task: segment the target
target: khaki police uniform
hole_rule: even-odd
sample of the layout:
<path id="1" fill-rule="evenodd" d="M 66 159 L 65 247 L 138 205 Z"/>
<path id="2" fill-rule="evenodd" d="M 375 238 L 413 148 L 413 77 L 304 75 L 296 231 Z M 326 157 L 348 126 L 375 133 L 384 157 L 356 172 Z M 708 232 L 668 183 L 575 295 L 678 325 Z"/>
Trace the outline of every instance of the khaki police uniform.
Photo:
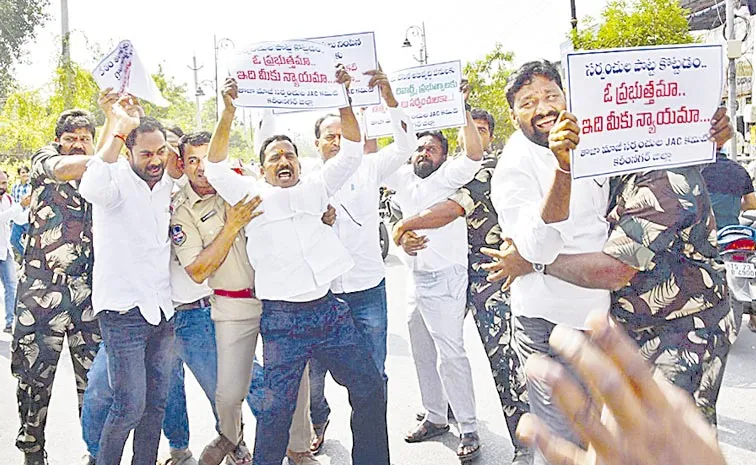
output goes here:
<path id="1" fill-rule="evenodd" d="M 211 302 L 211 316 L 215 324 L 218 364 L 218 372 L 215 405 L 220 424 L 221 433 L 236 444 L 242 439 L 241 420 L 241 406 L 248 393 L 251 381 L 253 361 L 259 335 L 262 303 L 254 297 L 254 270 L 251 265 L 246 250 L 246 239 L 242 230 L 237 236 L 223 263 L 207 280 L 214 293 Z M 182 266 L 188 266 L 213 242 L 224 226 L 229 205 L 217 194 L 200 197 L 188 183 L 174 197 L 172 206 L 171 237 L 176 255 Z M 303 376 L 298 395 L 296 408 L 290 430 L 289 449 L 296 452 L 309 451 L 311 432 L 309 408 L 309 377 Z"/>

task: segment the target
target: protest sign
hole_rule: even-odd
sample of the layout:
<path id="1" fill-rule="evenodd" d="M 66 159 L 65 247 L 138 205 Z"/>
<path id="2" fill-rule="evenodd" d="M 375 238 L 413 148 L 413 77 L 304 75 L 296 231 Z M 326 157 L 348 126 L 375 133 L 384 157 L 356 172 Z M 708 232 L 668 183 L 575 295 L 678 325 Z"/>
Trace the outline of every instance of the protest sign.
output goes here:
<path id="1" fill-rule="evenodd" d="M 367 71 L 378 69 L 377 55 L 374 36 L 373 32 L 305 39 L 328 45 L 334 53 L 334 63 L 342 64 L 350 75 L 352 80 L 349 90 L 349 94 L 352 99 L 352 106 L 356 108 L 376 105 L 380 105 L 380 93 L 378 87 L 372 88 L 367 87 L 371 77 L 363 74 Z M 300 112 L 304 110 L 293 110 L 279 109 L 274 111 L 275 114 L 282 114 Z"/>
<path id="2" fill-rule="evenodd" d="M 241 107 L 308 109 L 316 109 L 342 107 L 346 105 L 347 99 L 343 85 L 336 82 L 334 56 L 329 46 L 317 42 L 297 40 L 293 41 L 270 42 L 255 44 L 245 48 L 236 54 L 232 63 L 231 75 L 237 80 L 239 95 L 234 104 Z"/>
<path id="3" fill-rule="evenodd" d="M 169 102 L 162 96 L 153 79 L 139 58 L 131 42 L 125 39 L 100 62 L 92 72 L 93 78 L 101 89 L 111 88 L 119 94 L 130 94 L 163 107 L 168 106 Z"/>
<path id="4" fill-rule="evenodd" d="M 396 98 L 400 106 L 413 121 L 416 132 L 422 131 L 464 126 L 466 121 L 463 97 L 459 89 L 461 78 L 461 63 L 456 61 L 409 68 L 389 75 L 389 79 Z M 366 113 L 366 129 L 368 138 L 380 137 L 392 134 L 389 116 L 385 104 L 369 108 Z"/>
<path id="5" fill-rule="evenodd" d="M 575 114 L 581 127 L 580 144 L 572 154 L 572 175 L 574 179 L 595 177 L 713 162 L 716 156 L 714 144 L 708 140 L 710 120 L 720 103 L 723 74 L 723 51 L 721 45 L 685 45 L 621 49 L 570 53 L 566 56 L 570 111 Z"/>

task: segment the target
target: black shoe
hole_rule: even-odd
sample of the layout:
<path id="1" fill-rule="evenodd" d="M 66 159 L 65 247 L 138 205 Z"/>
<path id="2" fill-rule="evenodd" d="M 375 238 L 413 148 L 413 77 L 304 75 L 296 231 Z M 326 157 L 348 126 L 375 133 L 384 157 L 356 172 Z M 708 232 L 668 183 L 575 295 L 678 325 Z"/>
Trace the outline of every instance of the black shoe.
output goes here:
<path id="1" fill-rule="evenodd" d="M 48 465 L 46 452 L 43 450 L 35 452 L 29 453 L 25 453 L 24 465 Z"/>
<path id="2" fill-rule="evenodd" d="M 529 449 L 523 449 L 519 450 L 516 450 L 513 458 L 512 465 L 529 465 L 531 462 L 532 454 Z"/>
<path id="3" fill-rule="evenodd" d="M 12 331 L 12 325 L 8 324 L 9 325 L 6 325 L 3 331 L 5 333 L 6 333 L 10 334 Z"/>
<path id="4" fill-rule="evenodd" d="M 448 407 L 447 418 L 449 423 L 456 423 L 456 420 L 453 412 L 450 406 Z M 426 413 L 425 411 L 420 411 L 416 413 L 416 417 L 415 417 L 417 421 L 422 421 L 425 419 Z"/>

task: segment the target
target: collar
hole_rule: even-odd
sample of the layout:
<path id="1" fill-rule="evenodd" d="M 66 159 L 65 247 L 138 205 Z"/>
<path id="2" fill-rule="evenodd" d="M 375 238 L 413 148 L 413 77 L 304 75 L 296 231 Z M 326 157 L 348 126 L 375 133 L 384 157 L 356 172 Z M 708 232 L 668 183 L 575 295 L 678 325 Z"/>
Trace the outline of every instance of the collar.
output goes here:
<path id="1" fill-rule="evenodd" d="M 189 203 L 192 206 L 196 205 L 199 202 L 213 198 L 218 194 L 210 194 L 203 196 L 201 196 L 194 190 L 189 182 L 188 182 L 182 189 L 186 195 Z"/>

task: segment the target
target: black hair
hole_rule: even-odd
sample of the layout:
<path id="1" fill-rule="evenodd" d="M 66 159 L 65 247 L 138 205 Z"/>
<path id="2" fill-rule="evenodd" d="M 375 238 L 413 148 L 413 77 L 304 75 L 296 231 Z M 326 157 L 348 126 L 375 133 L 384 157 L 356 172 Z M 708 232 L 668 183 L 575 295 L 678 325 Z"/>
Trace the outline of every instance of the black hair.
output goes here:
<path id="1" fill-rule="evenodd" d="M 144 116 L 140 117 L 140 125 L 129 133 L 126 139 L 125 145 L 130 151 L 134 147 L 136 138 L 138 134 L 148 133 L 156 131 L 160 131 L 165 138 L 166 133 L 165 129 L 161 123 L 153 117 Z"/>
<path id="2" fill-rule="evenodd" d="M 329 118 L 340 118 L 340 116 L 336 114 L 326 114 L 318 119 L 315 123 L 315 138 L 319 140 L 321 133 L 321 126 L 324 121 Z"/>
<path id="3" fill-rule="evenodd" d="M 294 149 L 295 154 L 296 154 L 298 158 L 298 149 L 295 143 L 288 136 L 284 135 L 274 135 L 267 138 L 262 144 L 259 151 L 261 165 L 264 164 L 265 158 L 265 151 L 270 144 L 274 142 L 285 141 L 291 143 Z"/>
<path id="4" fill-rule="evenodd" d="M 440 143 L 442 147 L 443 155 L 448 155 L 448 141 L 441 131 L 424 131 L 417 134 L 417 138 L 419 139 L 425 136 L 430 136 L 436 139 Z"/>
<path id="5" fill-rule="evenodd" d="M 182 138 L 185 134 L 183 130 L 178 126 L 177 125 L 169 128 L 166 128 L 166 131 L 170 132 L 174 134 L 179 138 Z"/>
<path id="6" fill-rule="evenodd" d="M 88 130 L 94 139 L 95 133 L 95 126 L 92 117 L 87 111 L 80 109 L 73 109 L 62 112 L 57 121 L 55 127 L 55 134 L 56 138 L 60 138 L 63 133 L 71 133 L 79 129 L 84 128 Z"/>
<path id="7" fill-rule="evenodd" d="M 489 134 L 493 137 L 495 126 L 495 121 L 492 115 L 488 112 L 484 110 L 480 109 L 473 109 L 471 112 L 471 116 L 473 120 L 486 120 L 488 124 L 489 130 Z"/>
<path id="8" fill-rule="evenodd" d="M 28 166 L 22 165 L 17 170 L 17 174 L 19 174 L 19 175 L 23 172 L 29 173 L 30 172 L 30 168 Z"/>
<path id="9" fill-rule="evenodd" d="M 535 76 L 542 76 L 556 83 L 561 90 L 562 84 L 561 76 L 558 69 L 550 62 L 546 60 L 540 60 L 538 61 L 532 61 L 524 64 L 508 78 L 508 83 L 506 89 L 506 97 L 511 109 L 514 109 L 514 102 L 515 94 L 523 87 L 531 83 Z"/>
<path id="10" fill-rule="evenodd" d="M 182 159 L 184 158 L 185 150 L 186 145 L 197 147 L 204 145 L 209 144 L 212 136 L 210 132 L 206 131 L 199 131 L 187 134 L 183 134 L 180 138 L 178 145 L 180 155 Z M 169 129 L 170 132 L 177 134 L 173 130 Z"/>

